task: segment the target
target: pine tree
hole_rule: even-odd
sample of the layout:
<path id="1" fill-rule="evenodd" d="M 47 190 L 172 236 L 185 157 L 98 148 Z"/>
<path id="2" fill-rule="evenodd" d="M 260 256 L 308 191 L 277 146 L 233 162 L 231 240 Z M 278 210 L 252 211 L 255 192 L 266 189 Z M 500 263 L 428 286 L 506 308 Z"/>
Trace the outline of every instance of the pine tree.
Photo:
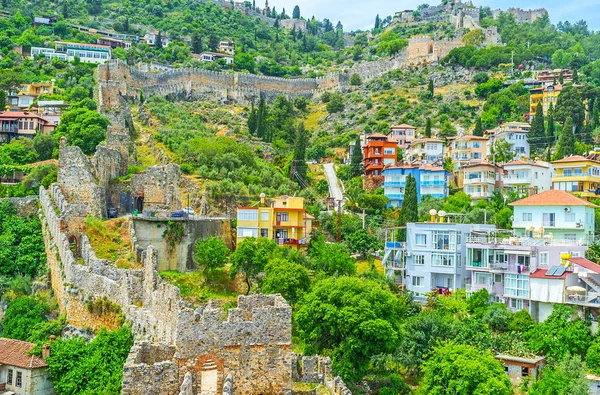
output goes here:
<path id="1" fill-rule="evenodd" d="M 428 91 L 430 95 L 431 98 L 435 97 L 434 96 L 434 86 L 433 79 L 430 79 L 428 85 Z"/>
<path id="2" fill-rule="evenodd" d="M 123 28 L 124 32 L 128 33 L 130 28 L 129 19 L 130 18 L 126 17 L 124 22 L 123 24 Z"/>
<path id="3" fill-rule="evenodd" d="M 155 49 L 159 50 L 163 48 L 162 37 L 162 33 L 159 31 L 156 37 L 155 45 Z"/>
<path id="4" fill-rule="evenodd" d="M 378 13 L 375 20 L 374 30 L 375 28 L 375 30 L 379 29 L 380 25 L 381 25 L 381 21 Z"/>
<path id="5" fill-rule="evenodd" d="M 200 54 L 202 51 L 203 44 L 201 35 L 198 31 L 194 31 L 191 38 L 191 42 L 192 50 L 194 54 Z"/>
<path id="6" fill-rule="evenodd" d="M 558 147 L 557 154 L 558 158 L 564 158 L 573 155 L 575 151 L 574 145 L 575 143 L 575 138 L 573 130 L 573 119 L 569 116 L 564 123 L 562 133 L 558 143 Z"/>
<path id="7" fill-rule="evenodd" d="M 247 123 L 248 128 L 249 132 L 251 135 L 255 135 L 257 131 L 257 127 L 258 115 L 257 111 L 253 103 L 252 105 L 251 112 L 250 112 Z"/>
<path id="8" fill-rule="evenodd" d="M 140 104 L 144 104 L 145 100 L 143 92 L 143 90 L 140 90 L 139 100 Z"/>
<path id="9" fill-rule="evenodd" d="M 294 145 L 293 162 L 291 168 L 293 168 L 293 174 L 290 174 L 292 181 L 298 180 L 301 187 L 307 186 L 307 169 L 308 167 L 306 161 L 306 149 L 308 145 L 308 136 L 305 129 L 303 121 L 300 121 L 296 128 L 296 133 Z"/>
<path id="10" fill-rule="evenodd" d="M 481 118 L 478 118 L 476 122 L 473 134 L 475 136 L 483 137 L 484 133 L 484 131 L 482 123 Z"/>
<path id="11" fill-rule="evenodd" d="M 293 10 L 292 17 L 292 18 L 296 19 L 300 19 L 301 17 L 300 9 L 298 5 L 296 5 Z"/>
<path id="12" fill-rule="evenodd" d="M 531 129 L 529 134 L 528 141 L 531 147 L 543 147 L 543 143 L 546 139 L 547 135 L 546 135 L 544 119 L 543 110 L 543 106 L 541 102 L 539 102 L 536 109 L 536 113 L 534 118 L 532 122 Z"/>
<path id="13" fill-rule="evenodd" d="M 564 84 L 564 77 L 563 72 L 561 69 L 559 76 L 559 84 L 562 85 Z"/>
<path id="14" fill-rule="evenodd" d="M 70 15 L 69 10 L 69 5 L 67 0 L 63 0 L 62 5 L 62 10 L 63 18 L 68 19 Z"/>
<path id="15" fill-rule="evenodd" d="M 356 141 L 351 154 L 351 162 L 350 167 L 351 177 L 355 177 L 363 175 L 363 155 L 360 136 Z"/>
<path id="16" fill-rule="evenodd" d="M 256 4 L 255 0 L 253 0 L 252 7 L 253 10 L 256 11 Z"/>
<path id="17" fill-rule="evenodd" d="M 256 136 L 262 139 L 265 135 L 267 125 L 266 124 L 266 113 L 265 102 L 263 97 L 261 97 L 259 102 L 258 113 L 257 111 L 256 130 Z"/>
<path id="18" fill-rule="evenodd" d="M 409 174 L 406 178 L 406 182 L 405 193 L 400 212 L 399 219 L 399 225 L 404 226 L 408 223 L 418 221 L 418 201 L 416 181 L 412 174 Z"/>
<path id="19" fill-rule="evenodd" d="M 548 146 L 552 146 L 554 144 L 555 140 L 555 132 L 554 113 L 553 104 L 550 104 L 548 111 L 547 121 L 547 125 L 546 134 L 547 138 L 546 142 Z"/>
<path id="20" fill-rule="evenodd" d="M 574 69 L 573 72 L 573 83 L 576 84 L 579 82 L 579 78 L 577 69 Z"/>
<path id="21" fill-rule="evenodd" d="M 432 123 L 430 118 L 427 118 L 425 127 L 424 136 L 426 138 L 431 138 L 432 136 Z"/>

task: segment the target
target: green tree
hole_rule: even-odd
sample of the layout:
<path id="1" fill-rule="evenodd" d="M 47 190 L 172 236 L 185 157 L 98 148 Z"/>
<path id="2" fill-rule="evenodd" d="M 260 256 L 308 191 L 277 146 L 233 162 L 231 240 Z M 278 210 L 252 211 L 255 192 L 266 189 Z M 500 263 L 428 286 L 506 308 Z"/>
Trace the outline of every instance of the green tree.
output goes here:
<path id="1" fill-rule="evenodd" d="M 256 65 L 255 60 L 253 55 L 248 53 L 239 52 L 235 54 L 234 61 L 234 66 L 236 70 L 245 70 L 251 73 L 255 72 Z"/>
<path id="2" fill-rule="evenodd" d="M 162 36 L 162 32 L 159 31 L 157 35 L 155 40 L 154 47 L 157 50 L 161 50 L 163 47 Z"/>
<path id="3" fill-rule="evenodd" d="M 319 236 L 311 240 L 309 251 L 309 255 L 313 262 L 313 265 L 316 270 L 322 271 L 328 275 L 354 275 L 356 272 L 356 265 L 354 259 L 351 257 L 350 252 L 343 244 L 330 244 L 325 242 L 324 236 Z"/>
<path id="4" fill-rule="evenodd" d="M 201 53 L 203 49 L 203 45 L 202 38 L 200 34 L 196 29 L 192 34 L 191 40 L 192 52 L 195 54 L 199 54 Z"/>
<path id="5" fill-rule="evenodd" d="M 47 304 L 39 298 L 22 296 L 14 299 L 9 303 L 2 324 L 2 337 L 17 339 L 25 341 L 30 337 L 32 329 L 38 324 L 46 321 L 46 316 L 49 312 L 49 308 Z"/>
<path id="6" fill-rule="evenodd" d="M 583 96 L 579 87 L 570 85 L 563 88 L 557 100 L 554 110 L 554 118 L 556 121 L 566 123 L 567 119 L 571 117 L 575 129 L 574 133 L 578 133 L 583 126 L 585 118 L 585 107 L 583 101 Z"/>
<path id="7" fill-rule="evenodd" d="M 463 395 L 480 394 L 509 395 L 513 393 L 509 379 L 505 374 L 502 366 L 489 351 L 481 352 L 477 349 L 468 345 L 460 345 L 451 342 L 435 347 L 429 359 L 423 364 L 424 377 L 418 394 L 431 395 Z"/>
<path id="8" fill-rule="evenodd" d="M 490 307 L 486 313 L 483 318 L 484 322 L 488 325 L 491 330 L 495 332 L 506 332 L 511 315 L 505 303 L 493 303 Z"/>
<path id="9" fill-rule="evenodd" d="M 368 253 L 377 251 L 383 247 L 377 237 L 372 235 L 365 229 L 361 229 L 348 236 L 347 241 L 351 251 L 353 252 L 360 253 L 361 255 L 366 257 Z"/>
<path id="10" fill-rule="evenodd" d="M 295 316 L 299 335 L 306 345 L 305 352 L 309 354 L 316 353 L 331 355 L 334 373 L 341 375 L 345 380 L 356 381 L 363 377 L 369 366 L 372 356 L 391 352 L 396 347 L 400 332 L 400 323 L 406 315 L 407 308 L 405 303 L 389 291 L 383 289 L 379 283 L 354 277 L 326 278 L 316 284 L 311 292 L 305 296 Z"/>
<path id="11" fill-rule="evenodd" d="M 102 142 L 106 136 L 106 129 L 109 123 L 108 119 L 97 112 L 90 102 L 84 100 L 71 106 L 69 110 L 64 112 L 61 117 L 61 121 L 53 133 L 56 147 L 61 136 L 66 136 L 69 145 L 79 146 L 85 155 L 91 155 L 95 152 L 96 146 Z"/>
<path id="12" fill-rule="evenodd" d="M 548 110 L 547 124 L 547 128 L 546 133 L 547 139 L 546 141 L 548 146 L 550 146 L 554 144 L 556 132 L 555 134 L 554 110 L 554 108 L 552 103 L 551 103 Z"/>
<path id="13" fill-rule="evenodd" d="M 230 252 L 229 248 L 226 247 L 224 242 L 220 237 L 210 236 L 206 238 L 197 240 L 195 244 L 195 252 L 194 257 L 197 264 L 205 269 L 205 270 L 210 271 L 221 268 L 227 263 L 227 259 Z"/>
<path id="14" fill-rule="evenodd" d="M 83 338 L 78 337 L 59 340 L 52 342 L 50 356 L 47 361 L 56 393 L 67 395 L 86 394 L 116 394 L 121 392 L 123 367 L 133 343 L 133 338 L 129 328 L 124 326 L 114 332 L 109 332 L 103 329 L 98 334 L 91 342 L 87 343 Z"/>
<path id="15" fill-rule="evenodd" d="M 546 320 L 533 327 L 524 335 L 530 348 L 534 353 L 558 360 L 563 359 L 567 354 L 584 356 L 587 349 L 592 340 L 591 332 L 589 328 L 582 319 L 576 318 L 572 320 L 573 310 L 570 306 L 556 304 L 552 313 Z"/>
<path id="16" fill-rule="evenodd" d="M 467 309 L 469 313 L 476 317 L 482 318 L 486 313 L 490 307 L 490 295 L 487 289 L 484 288 L 472 294 L 467 300 Z"/>
<path id="17" fill-rule="evenodd" d="M 295 19 L 300 19 L 301 17 L 300 9 L 298 5 L 296 5 L 293 10 L 292 14 L 292 18 Z"/>
<path id="18" fill-rule="evenodd" d="M 483 137 L 484 133 L 484 129 L 482 123 L 481 118 L 479 117 L 476 122 L 473 134 L 475 136 Z"/>
<path id="19" fill-rule="evenodd" d="M 586 363 L 591 373 L 600 374 L 600 342 L 597 338 L 588 349 L 586 355 Z"/>
<path id="20" fill-rule="evenodd" d="M 400 225 L 403 226 L 410 222 L 414 222 L 418 221 L 418 199 L 416 181 L 412 174 L 409 174 L 406 178 L 406 185 L 404 198 L 401 209 L 400 214 Z"/>
<path id="21" fill-rule="evenodd" d="M 542 103 L 538 103 L 535 116 L 532 122 L 531 129 L 528 136 L 528 142 L 534 147 L 543 147 L 544 145 L 540 143 L 545 141 L 547 136 L 546 134 L 544 118 L 543 109 Z"/>
<path id="22" fill-rule="evenodd" d="M 432 123 L 431 118 L 427 118 L 424 132 L 424 137 L 427 138 L 431 138 L 432 136 Z"/>
<path id="23" fill-rule="evenodd" d="M 516 154 L 511 148 L 510 143 L 506 140 L 502 139 L 494 142 L 490 150 L 490 155 L 492 163 L 496 164 L 500 164 L 507 163 L 513 160 Z"/>
<path id="24" fill-rule="evenodd" d="M 278 293 L 282 295 L 291 305 L 295 305 L 310 288 L 310 279 L 308 270 L 303 266 L 297 263 L 285 259 L 277 258 L 268 262 L 265 268 L 265 275 L 261 290 L 267 294 L 273 294 Z"/>
<path id="25" fill-rule="evenodd" d="M 308 173 L 308 166 L 306 162 L 306 151 L 308 144 L 308 134 L 305 129 L 304 122 L 300 121 L 296 128 L 296 138 L 294 144 L 294 149 L 292 161 L 292 167 L 293 171 L 290 175 L 292 181 L 298 181 L 298 182 L 302 188 L 308 186 L 307 171 Z"/>
<path id="26" fill-rule="evenodd" d="M 360 86 L 362 83 L 362 81 L 360 77 L 357 73 L 353 73 L 350 79 L 350 85 L 353 86 Z"/>
<path id="27" fill-rule="evenodd" d="M 529 330 L 535 325 L 535 321 L 527 310 L 523 309 L 511 315 L 508 325 L 508 329 L 509 331 L 525 333 Z"/>
<path id="28" fill-rule="evenodd" d="M 377 14 L 375 21 L 374 28 L 375 30 L 379 29 L 381 24 L 381 20 L 379 16 L 379 14 Z"/>
<path id="29" fill-rule="evenodd" d="M 543 370 L 541 380 L 537 380 L 532 386 L 530 392 L 533 395 L 587 395 L 589 391 L 587 379 L 585 377 L 585 366 L 579 355 L 571 356 L 567 354 L 557 366 L 548 366 Z"/>
<path id="30" fill-rule="evenodd" d="M 573 120 L 571 117 L 567 117 L 566 121 L 564 123 L 562 133 L 559 139 L 557 151 L 558 160 L 572 155 L 575 153 L 575 138 L 573 129 L 574 127 Z"/>
<path id="31" fill-rule="evenodd" d="M 338 93 L 334 93 L 330 95 L 330 97 L 329 102 L 328 102 L 326 107 L 328 112 L 331 114 L 340 112 L 344 111 L 345 105 L 344 107 L 343 97 Z"/>
<path id="32" fill-rule="evenodd" d="M 350 172 L 352 178 L 360 176 L 363 174 L 363 155 L 361 141 L 360 136 L 355 142 L 351 155 Z"/>
<path id="33" fill-rule="evenodd" d="M 469 32 L 463 36 L 462 41 L 468 46 L 479 46 L 484 43 L 486 38 L 485 33 L 481 30 L 483 29 L 474 29 Z"/>
<path id="34" fill-rule="evenodd" d="M 54 143 L 52 138 L 49 134 L 37 133 L 32 140 L 33 147 L 38 156 L 38 160 L 42 161 L 46 160 L 51 159 L 54 147 Z"/>
<path id="35" fill-rule="evenodd" d="M 428 91 L 427 89 L 430 98 L 433 98 L 434 96 L 434 84 L 433 79 L 429 79 L 428 86 Z"/>
<path id="36" fill-rule="evenodd" d="M 273 240 L 262 238 L 257 239 L 253 238 L 245 238 L 237 247 L 230 257 L 231 266 L 230 275 L 232 279 L 239 273 L 244 276 L 247 287 L 246 295 L 250 293 L 252 285 L 258 278 L 259 274 L 263 272 L 266 265 L 277 247 Z"/>

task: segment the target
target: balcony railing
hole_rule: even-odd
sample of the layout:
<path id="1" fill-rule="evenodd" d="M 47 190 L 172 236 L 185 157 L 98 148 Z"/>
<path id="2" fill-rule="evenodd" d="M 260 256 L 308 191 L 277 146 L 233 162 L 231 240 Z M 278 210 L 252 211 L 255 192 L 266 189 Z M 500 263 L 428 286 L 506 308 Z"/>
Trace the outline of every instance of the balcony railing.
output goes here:
<path id="1" fill-rule="evenodd" d="M 564 239 L 537 238 L 523 237 L 511 237 L 507 238 L 505 237 L 483 236 L 468 236 L 465 243 L 489 245 L 489 244 L 498 245 L 527 246 L 585 246 L 589 244 L 589 240 L 586 238 L 581 238 L 576 240 Z"/>
<path id="2" fill-rule="evenodd" d="M 390 194 L 386 195 L 390 200 L 403 200 L 404 198 L 404 194 Z"/>
<path id="3" fill-rule="evenodd" d="M 585 226 L 584 226 L 583 222 L 563 222 L 559 224 L 558 228 L 563 229 L 578 229 L 583 230 Z M 519 220 L 513 222 L 513 228 L 525 228 L 534 224 L 530 221 L 517 221 Z M 544 228 L 552 228 L 557 227 L 556 221 L 549 221 L 541 223 Z"/>
<path id="4" fill-rule="evenodd" d="M 478 177 L 476 178 L 464 178 L 464 184 L 477 184 L 484 183 L 491 184 L 495 184 L 495 179 L 490 177 Z"/>
<path id="5" fill-rule="evenodd" d="M 558 175 L 560 174 L 555 174 L 552 176 L 558 178 L 565 177 L 572 177 L 591 176 L 600 178 L 600 174 L 595 174 L 591 171 L 587 171 L 585 172 L 578 173 L 564 174 L 565 173 Z"/>
<path id="6" fill-rule="evenodd" d="M 467 192 L 467 194 L 471 196 L 473 198 L 488 198 L 492 196 L 494 194 L 491 192 Z"/>
<path id="7" fill-rule="evenodd" d="M 436 181 L 421 181 L 421 186 L 443 186 L 445 185 L 445 181 L 442 181 L 438 180 Z"/>
<path id="8" fill-rule="evenodd" d="M 569 291 L 565 289 L 565 303 L 572 304 L 589 306 L 600 307 L 600 293 L 596 292 L 587 292 L 582 294 L 578 293 L 574 293 Z"/>
<path id="9" fill-rule="evenodd" d="M 529 176 L 505 176 L 503 179 L 505 183 L 529 183 L 532 181 L 531 180 Z"/>
<path id="10" fill-rule="evenodd" d="M 401 187 L 406 186 L 406 181 L 391 181 L 387 182 L 384 182 L 383 184 L 384 188 L 387 187 Z"/>

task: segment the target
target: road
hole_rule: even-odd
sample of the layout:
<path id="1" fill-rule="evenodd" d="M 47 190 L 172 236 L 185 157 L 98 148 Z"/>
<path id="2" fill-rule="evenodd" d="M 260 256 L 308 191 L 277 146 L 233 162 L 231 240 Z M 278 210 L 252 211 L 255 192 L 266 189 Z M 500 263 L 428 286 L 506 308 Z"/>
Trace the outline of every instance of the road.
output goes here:
<path id="1" fill-rule="evenodd" d="M 342 201 L 342 206 L 344 203 L 344 197 L 336 173 L 335 168 L 333 163 L 326 163 L 328 164 L 323 164 L 326 177 L 328 182 L 330 195 L 335 201 Z"/>

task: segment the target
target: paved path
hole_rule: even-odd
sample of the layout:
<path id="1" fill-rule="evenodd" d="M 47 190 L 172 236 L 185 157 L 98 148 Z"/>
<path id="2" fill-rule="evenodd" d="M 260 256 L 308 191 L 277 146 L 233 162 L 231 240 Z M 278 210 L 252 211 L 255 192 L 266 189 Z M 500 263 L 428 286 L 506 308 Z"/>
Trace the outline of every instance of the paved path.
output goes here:
<path id="1" fill-rule="evenodd" d="M 331 197 L 336 201 L 342 201 L 342 206 L 344 202 L 344 197 L 336 173 L 335 168 L 333 163 L 328 163 L 323 165 L 325 174 L 329 185 L 330 198 Z"/>

